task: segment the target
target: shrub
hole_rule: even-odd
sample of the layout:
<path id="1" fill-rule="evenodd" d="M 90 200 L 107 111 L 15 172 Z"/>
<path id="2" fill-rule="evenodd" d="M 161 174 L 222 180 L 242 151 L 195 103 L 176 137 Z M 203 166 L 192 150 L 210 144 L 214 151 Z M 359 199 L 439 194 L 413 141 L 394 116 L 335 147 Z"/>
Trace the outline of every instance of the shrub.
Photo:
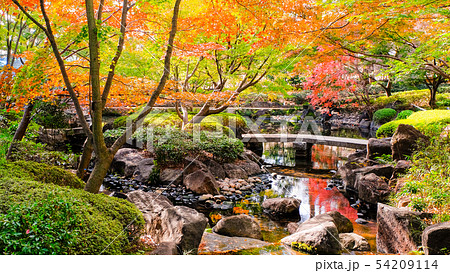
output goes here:
<path id="1" fill-rule="evenodd" d="M 23 179 L 27 180 L 38 181 L 47 184 L 52 184 L 61 186 L 65 186 L 78 189 L 83 189 L 85 184 L 82 180 L 81 180 L 74 174 L 58 167 L 48 165 L 43 163 L 39 163 L 31 161 L 17 161 L 15 162 L 9 162 L 1 164 L 0 177 L 6 177 Z"/>
<path id="2" fill-rule="evenodd" d="M 405 110 L 403 111 L 402 111 L 397 115 L 396 120 L 399 120 L 406 119 L 415 112 L 411 111 L 413 110 Z"/>
<path id="3" fill-rule="evenodd" d="M 241 140 L 226 137 L 224 136 L 220 137 L 212 136 L 208 134 L 201 134 L 200 148 L 203 150 L 212 154 L 214 159 L 224 162 L 230 162 L 236 160 L 240 154 L 243 154 L 244 146 Z"/>
<path id="4" fill-rule="evenodd" d="M 105 142 L 108 147 L 112 146 L 113 143 L 124 133 L 126 129 L 122 127 L 118 127 L 120 128 L 110 129 L 112 130 L 107 130 L 104 132 L 104 136 Z"/>
<path id="5" fill-rule="evenodd" d="M 397 113 L 394 109 L 388 108 L 383 108 L 385 109 L 381 109 L 375 112 L 373 116 L 373 120 L 381 124 L 388 122 L 392 120 L 396 117 Z"/>
<path id="6" fill-rule="evenodd" d="M 393 135 L 399 124 L 408 124 L 413 126 L 420 131 L 425 134 L 431 136 L 435 135 L 440 133 L 445 126 L 450 123 L 450 110 L 430 110 L 426 111 L 420 111 L 414 113 L 406 119 L 392 121 L 385 124 L 380 127 L 377 132 L 377 137 L 388 137 Z"/>
<path id="7" fill-rule="evenodd" d="M 411 200 L 409 207 L 416 211 L 430 212 L 435 214 L 433 221 L 435 222 L 448 221 L 450 218 L 450 180 L 448 163 L 450 160 L 449 139 L 433 138 L 431 144 L 416 151 L 412 158 L 412 166 L 406 175 L 402 178 L 405 183 L 403 187 L 397 194 L 393 196 L 393 201 L 396 202 L 400 199 L 406 197 Z"/>
<path id="8" fill-rule="evenodd" d="M 65 188 L 54 185 L 22 180 L 15 178 L 0 178 L 0 214 L 12 213 L 16 215 L 6 216 L 11 218 L 30 210 L 38 213 L 33 216 L 20 216 L 23 217 L 35 217 L 41 220 L 36 225 L 31 222 L 25 224 L 17 230 L 49 230 L 49 226 L 59 228 L 62 216 L 73 215 L 76 226 L 72 225 L 69 217 L 66 233 L 75 235 L 69 238 L 70 244 L 60 248 L 56 254 L 62 254 L 66 253 L 86 255 L 93 254 L 113 254 L 118 255 L 135 251 L 139 237 L 143 229 L 144 221 L 141 213 L 134 205 L 125 200 L 107 196 L 102 194 L 92 194 L 82 190 Z M 40 202 L 51 208 L 43 210 L 33 207 L 34 202 Z M 67 210 L 62 215 L 57 211 L 68 204 L 73 211 Z M 47 240 L 52 241 L 57 237 L 48 238 L 42 235 L 43 243 L 48 244 Z M 18 249 L 7 254 L 18 254 L 24 249 Z M 53 204 L 59 204 L 60 207 L 52 208 Z M 4 245 L 0 245 L 0 249 L 4 250 Z M 49 219 L 46 214 L 54 217 Z M 57 223 L 52 223 L 55 218 Z M 52 233 L 51 236 L 58 236 Z"/>
<path id="9" fill-rule="evenodd" d="M 126 127 L 127 120 L 128 116 L 123 116 L 116 118 L 113 122 L 113 127 L 116 129 L 122 127 Z"/>
<path id="10" fill-rule="evenodd" d="M 76 218 L 78 218 L 74 208 L 77 204 L 69 199 L 65 200 L 51 194 L 45 199 L 34 201 L 29 201 L 19 204 L 12 205 L 5 215 L 0 215 L 0 248 L 3 254 L 45 255 L 66 254 L 72 254 L 73 247 L 77 245 L 77 239 L 80 231 L 79 227 L 82 223 Z"/>
<path id="11" fill-rule="evenodd" d="M 69 117 L 64 111 L 66 104 L 58 102 L 49 102 L 39 101 L 35 107 L 35 111 L 36 113 L 34 117 L 35 122 L 40 125 L 46 128 L 69 128 Z"/>
<path id="12" fill-rule="evenodd" d="M 411 104 L 415 104 L 421 106 L 427 106 L 428 104 L 429 94 L 429 90 L 428 89 L 425 89 L 421 90 L 415 90 L 411 91 L 399 92 L 393 94 L 389 97 L 384 96 L 376 98 L 375 103 L 376 105 L 385 106 L 392 103 L 396 102 L 400 102 L 401 103 L 400 107 L 405 107 L 410 105 Z"/>
<path id="13" fill-rule="evenodd" d="M 76 168 L 78 155 L 72 154 L 67 154 L 62 152 L 56 151 L 51 151 L 47 150 L 47 145 L 26 140 L 23 140 L 19 142 L 15 142 L 12 152 L 11 159 L 13 161 L 27 161 L 44 162 L 51 165 L 60 166 L 70 168 Z M 0 142 L 2 141 L 0 138 Z"/>

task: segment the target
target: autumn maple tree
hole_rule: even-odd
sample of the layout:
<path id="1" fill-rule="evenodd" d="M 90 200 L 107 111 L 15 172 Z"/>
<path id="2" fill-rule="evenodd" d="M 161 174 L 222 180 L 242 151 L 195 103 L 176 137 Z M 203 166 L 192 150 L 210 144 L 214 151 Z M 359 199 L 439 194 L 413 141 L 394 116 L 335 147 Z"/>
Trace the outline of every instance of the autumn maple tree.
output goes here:
<path id="1" fill-rule="evenodd" d="M 165 87 L 170 72 L 170 63 L 177 26 L 178 15 L 181 0 L 175 0 L 166 52 L 164 59 L 164 70 L 160 80 L 156 87 L 147 99 L 146 107 L 127 129 L 125 133 L 110 147 L 106 146 L 103 135 L 102 112 L 107 103 L 115 84 L 115 70 L 121 56 L 127 36 L 127 23 L 134 14 L 140 16 L 149 7 L 125 0 L 119 2 L 101 0 L 97 1 L 87 0 L 83 2 L 77 1 L 58 1 L 46 2 L 42 0 L 36 1 L 22 1 L 14 0 L 5 2 L 1 1 L 3 6 L 15 5 L 31 22 L 45 34 L 53 58 L 54 68 L 60 69 L 53 85 L 58 81 L 63 84 L 64 90 L 70 97 L 77 114 L 78 120 L 87 136 L 87 140 L 83 152 L 81 168 L 86 166 L 85 162 L 89 162 L 94 150 L 96 155 L 95 166 L 86 184 L 85 190 L 96 193 L 99 189 L 116 152 L 136 129 L 145 116 L 150 112 L 158 97 Z M 89 72 L 84 74 L 84 80 L 76 80 L 80 74 L 70 72 L 79 68 L 84 69 L 89 67 Z M 105 40 L 109 43 L 115 40 L 117 46 L 111 55 L 105 47 Z M 83 103 L 89 107 L 89 113 L 92 119 L 92 126 L 87 121 L 82 107 Z M 107 71 L 106 76 L 102 77 L 102 69 Z M 108 20 L 117 16 L 120 20 Z M 145 26 L 137 29 L 145 31 Z M 158 4 L 145 2 L 146 5 Z M 69 22 L 74 24 L 65 24 Z"/>

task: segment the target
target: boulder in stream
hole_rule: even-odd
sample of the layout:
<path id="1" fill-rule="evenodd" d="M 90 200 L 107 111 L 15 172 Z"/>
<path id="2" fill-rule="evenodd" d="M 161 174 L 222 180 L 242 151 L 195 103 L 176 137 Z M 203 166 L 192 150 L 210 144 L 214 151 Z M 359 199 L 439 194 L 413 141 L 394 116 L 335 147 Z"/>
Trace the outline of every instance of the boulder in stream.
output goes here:
<path id="1" fill-rule="evenodd" d="M 244 214 L 240 214 L 242 215 L 237 215 L 226 217 L 222 219 L 214 226 L 213 231 L 221 235 L 233 237 L 244 237 L 262 240 L 262 236 L 261 229 L 258 222 L 253 218 Z"/>

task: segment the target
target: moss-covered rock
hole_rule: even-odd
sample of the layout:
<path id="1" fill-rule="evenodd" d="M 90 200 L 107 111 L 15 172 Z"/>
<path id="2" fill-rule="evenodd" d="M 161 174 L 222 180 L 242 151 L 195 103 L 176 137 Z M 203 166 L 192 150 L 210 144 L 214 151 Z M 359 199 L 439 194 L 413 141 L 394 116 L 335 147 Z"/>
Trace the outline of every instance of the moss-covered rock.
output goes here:
<path id="1" fill-rule="evenodd" d="M 60 249 L 60 253 L 81 254 L 114 254 L 118 255 L 136 251 L 136 245 L 144 225 L 144 221 L 142 215 L 133 204 L 126 201 L 101 194 L 93 194 L 80 190 L 32 181 L 27 181 L 21 178 L 4 177 L 0 179 L 0 214 L 11 212 L 14 208 L 41 200 L 45 200 L 62 205 L 70 205 L 76 219 L 76 226 L 72 225 L 70 232 L 75 232 L 77 236 L 71 239 L 72 244 Z M 23 233 L 38 230 L 45 230 L 45 225 L 51 225 L 52 218 L 47 219 L 44 217 L 37 227 L 30 223 L 23 223 L 19 226 L 8 227 Z M 21 249 L 27 245 L 23 245 L 11 254 L 28 253 Z M 58 236 L 48 229 L 46 236 L 41 236 L 42 238 Z M 4 250 L 7 243 L 5 240 L 0 240 L 0 249 Z M 4 217 L 0 219 L 3 224 L 8 220 Z"/>
<path id="2" fill-rule="evenodd" d="M 51 166 L 43 163 L 39 163 L 31 161 L 17 161 L 15 162 L 8 162 L 0 165 L 0 177 L 7 178 L 12 178 L 36 181 L 47 184 L 51 184 L 73 188 L 78 189 L 83 189 L 85 183 L 81 180 L 74 174 L 70 172 L 55 166 Z"/>

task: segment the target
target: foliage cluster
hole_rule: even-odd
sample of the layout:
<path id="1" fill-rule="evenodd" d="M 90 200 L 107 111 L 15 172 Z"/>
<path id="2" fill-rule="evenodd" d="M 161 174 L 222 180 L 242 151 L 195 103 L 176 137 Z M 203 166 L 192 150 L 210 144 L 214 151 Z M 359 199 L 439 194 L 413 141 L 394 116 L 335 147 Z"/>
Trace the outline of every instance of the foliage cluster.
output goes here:
<path id="1" fill-rule="evenodd" d="M 406 119 L 396 120 L 389 122 L 381 126 L 377 131 L 377 137 L 389 137 L 393 135 L 399 124 L 408 124 L 413 126 L 427 135 L 434 135 L 439 134 L 446 125 L 450 123 L 450 110 L 430 110 L 428 111 L 422 111 L 416 112 L 411 115 Z"/>
<path id="2" fill-rule="evenodd" d="M 223 162 L 228 162 L 236 160 L 243 151 L 243 144 L 240 140 L 223 136 L 219 136 L 202 131 L 197 139 L 194 135 L 188 132 L 182 131 L 176 128 L 155 128 L 152 132 L 152 140 L 156 161 L 160 167 L 178 165 L 182 162 L 184 157 L 191 155 L 195 156 L 199 154 L 203 156 L 208 156 L 210 153 L 214 159 Z M 136 137 L 138 141 L 146 142 L 150 140 L 147 136 L 145 130 L 141 130 L 137 132 Z"/>
<path id="3" fill-rule="evenodd" d="M 34 121 L 45 128 L 53 128 L 51 129 L 60 128 L 69 128 L 69 116 L 63 111 L 67 107 L 65 103 L 49 102 L 39 101 L 35 107 Z"/>
<path id="4" fill-rule="evenodd" d="M 385 108 L 378 110 L 374 113 L 373 118 L 374 121 L 380 124 L 384 124 L 385 123 L 394 120 L 397 115 L 397 111 L 391 108 Z"/>
<path id="5" fill-rule="evenodd" d="M 394 196 L 394 201 L 398 201 L 401 198 L 410 198 L 411 201 L 409 205 L 413 210 L 434 213 L 435 215 L 434 221 L 441 222 L 450 220 L 450 167 L 448 163 L 450 160 L 450 138 L 434 138 L 430 146 L 424 147 L 416 152 L 412 159 L 412 167 L 404 178 L 405 184 L 400 192 Z"/>
<path id="6" fill-rule="evenodd" d="M 394 93 L 389 97 L 383 96 L 376 98 L 374 102 L 377 107 L 383 107 L 389 104 L 397 104 L 396 107 L 400 109 L 405 108 L 410 108 L 412 104 L 422 107 L 429 107 L 428 103 L 430 90 L 426 89 L 420 90 L 414 90 Z M 450 94 L 446 93 L 437 93 L 436 98 L 437 102 L 435 103 L 439 106 L 445 105 L 444 101 L 450 100 Z"/>
<path id="7" fill-rule="evenodd" d="M 144 225 L 144 221 L 142 215 L 135 206 L 124 200 L 100 194 L 92 194 L 85 191 L 25 180 L 19 177 L 14 178 L 0 177 L 0 214 L 4 214 L 0 219 L 1 230 L 0 235 L 0 249 L 3 254 L 76 254 L 84 255 L 95 254 L 114 254 L 118 255 L 128 253 L 136 250 L 137 242 Z M 20 245 L 13 241 L 11 239 L 19 240 Z"/>
<path id="8" fill-rule="evenodd" d="M 11 161 L 18 161 L 20 160 L 27 161 L 44 162 L 51 165 L 60 166 L 67 168 L 75 168 L 77 164 L 78 155 L 56 151 L 51 151 L 47 149 L 47 145 L 40 143 L 36 143 L 30 140 L 23 140 L 19 142 L 15 142 L 13 148 L 11 156 Z M 12 139 L 0 139 L 0 147 L 8 147 Z"/>

